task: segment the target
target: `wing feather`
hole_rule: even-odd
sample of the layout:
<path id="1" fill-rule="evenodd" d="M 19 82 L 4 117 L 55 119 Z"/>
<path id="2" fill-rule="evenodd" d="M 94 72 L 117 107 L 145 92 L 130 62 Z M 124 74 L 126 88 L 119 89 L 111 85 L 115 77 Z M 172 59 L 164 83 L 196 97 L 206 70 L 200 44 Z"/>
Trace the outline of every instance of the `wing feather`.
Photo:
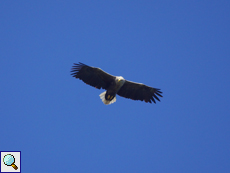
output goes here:
<path id="1" fill-rule="evenodd" d="M 115 77 L 107 73 L 99 68 L 89 66 L 79 62 L 78 64 L 74 63 L 74 65 L 71 70 L 71 74 L 72 76 L 81 80 L 87 84 L 94 87 L 99 89 L 104 88 L 102 89 L 107 89 L 112 81 L 113 81 Z"/>
<path id="2" fill-rule="evenodd" d="M 164 97 L 161 95 L 162 91 L 161 93 L 160 89 L 150 87 L 146 85 L 139 83 L 137 83 L 129 81 L 126 80 L 124 84 L 118 92 L 117 94 L 120 96 L 131 99 L 135 100 L 139 100 L 147 102 L 152 103 L 152 100 L 155 104 L 156 103 L 155 99 L 159 101 L 161 100 L 157 97 Z"/>

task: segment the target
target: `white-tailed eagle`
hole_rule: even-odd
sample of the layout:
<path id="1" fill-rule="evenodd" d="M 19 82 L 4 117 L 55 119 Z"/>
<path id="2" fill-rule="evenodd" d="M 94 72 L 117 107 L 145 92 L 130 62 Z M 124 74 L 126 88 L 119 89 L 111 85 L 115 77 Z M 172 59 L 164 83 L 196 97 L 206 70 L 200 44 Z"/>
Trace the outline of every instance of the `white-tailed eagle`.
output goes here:
<path id="1" fill-rule="evenodd" d="M 139 100 L 151 103 L 153 102 L 156 103 L 155 99 L 159 101 L 161 100 L 157 97 L 162 97 L 160 89 L 150 87 L 141 83 L 137 83 L 126 80 L 123 77 L 119 76 L 114 76 L 107 73 L 99 68 L 93 67 L 91 67 L 79 62 L 78 64 L 74 63 L 74 65 L 71 70 L 71 74 L 72 76 L 81 80 L 87 84 L 92 86 L 98 89 L 103 89 L 107 90 L 99 95 L 102 100 L 103 103 L 107 105 L 115 102 L 116 100 L 116 94 L 117 94 L 122 97 L 128 98 L 134 100 Z"/>

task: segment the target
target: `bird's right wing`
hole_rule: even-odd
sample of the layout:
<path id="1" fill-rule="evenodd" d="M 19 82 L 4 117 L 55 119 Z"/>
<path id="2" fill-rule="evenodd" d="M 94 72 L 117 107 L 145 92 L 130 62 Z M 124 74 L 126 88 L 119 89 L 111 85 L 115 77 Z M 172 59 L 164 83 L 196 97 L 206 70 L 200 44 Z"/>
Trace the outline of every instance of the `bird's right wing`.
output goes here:
<path id="1" fill-rule="evenodd" d="M 150 87 L 141 83 L 139 83 L 128 81 L 126 80 L 124 84 L 120 89 L 117 94 L 120 96 L 131 99 L 135 100 L 139 100 L 151 103 L 153 101 L 155 103 L 156 103 L 155 99 L 159 101 L 161 100 L 157 97 L 162 97 L 160 89 Z"/>
<path id="2" fill-rule="evenodd" d="M 113 76 L 105 72 L 99 68 L 93 67 L 91 67 L 79 62 L 79 64 L 74 63 L 74 65 L 71 70 L 71 74 L 72 76 L 81 80 L 87 84 L 99 89 L 104 88 L 102 89 L 107 89 L 110 84 L 115 78 L 115 76 Z"/>

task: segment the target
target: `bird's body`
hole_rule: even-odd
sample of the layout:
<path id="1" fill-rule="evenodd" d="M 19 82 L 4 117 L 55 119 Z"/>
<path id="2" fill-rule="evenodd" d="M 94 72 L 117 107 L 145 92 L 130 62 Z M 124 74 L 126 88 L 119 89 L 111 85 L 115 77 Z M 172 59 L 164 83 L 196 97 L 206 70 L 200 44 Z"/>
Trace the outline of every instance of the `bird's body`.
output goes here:
<path id="1" fill-rule="evenodd" d="M 125 79 L 123 77 L 119 76 L 120 77 L 116 77 L 114 81 L 114 83 L 113 81 L 109 87 L 108 87 L 107 91 L 104 92 L 99 95 L 103 102 L 103 103 L 107 105 L 108 104 L 114 103 L 116 100 L 116 95 L 117 93 L 124 84 L 125 83 Z"/>
<path id="2" fill-rule="evenodd" d="M 119 76 L 113 76 L 105 72 L 99 68 L 91 67 L 81 63 L 77 64 L 74 64 L 74 65 L 71 72 L 72 72 L 72 76 L 81 80 L 87 84 L 88 84 L 96 88 L 101 89 L 102 88 L 107 90 L 99 95 L 103 102 L 103 103 L 107 105 L 115 102 L 116 100 L 116 95 L 117 95 L 135 100 L 139 100 L 151 103 L 152 101 L 156 103 L 154 99 L 154 98 L 160 101 L 158 97 L 156 96 L 158 96 L 162 97 L 160 89 L 150 87 L 140 83 L 137 83 L 126 80 L 123 77 Z"/>

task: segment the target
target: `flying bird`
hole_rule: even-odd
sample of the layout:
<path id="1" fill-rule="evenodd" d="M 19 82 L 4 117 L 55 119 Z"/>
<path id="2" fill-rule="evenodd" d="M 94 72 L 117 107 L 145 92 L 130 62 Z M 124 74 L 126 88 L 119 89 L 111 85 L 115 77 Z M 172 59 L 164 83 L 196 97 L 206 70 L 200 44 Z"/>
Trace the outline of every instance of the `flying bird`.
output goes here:
<path id="1" fill-rule="evenodd" d="M 81 80 L 87 84 L 94 87 L 98 89 L 103 89 L 107 90 L 105 91 L 99 95 L 102 100 L 103 103 L 107 105 L 114 103 L 116 100 L 116 95 L 134 100 L 139 100 L 144 101 L 147 103 L 152 103 L 152 102 L 156 103 L 155 99 L 159 101 L 161 100 L 157 97 L 162 97 L 160 89 L 150 87 L 141 83 L 137 83 L 130 81 L 126 80 L 121 76 L 114 76 L 107 73 L 99 68 L 89 66 L 79 62 L 78 64 L 74 63 L 74 65 L 71 70 L 71 75 L 76 78 Z"/>

